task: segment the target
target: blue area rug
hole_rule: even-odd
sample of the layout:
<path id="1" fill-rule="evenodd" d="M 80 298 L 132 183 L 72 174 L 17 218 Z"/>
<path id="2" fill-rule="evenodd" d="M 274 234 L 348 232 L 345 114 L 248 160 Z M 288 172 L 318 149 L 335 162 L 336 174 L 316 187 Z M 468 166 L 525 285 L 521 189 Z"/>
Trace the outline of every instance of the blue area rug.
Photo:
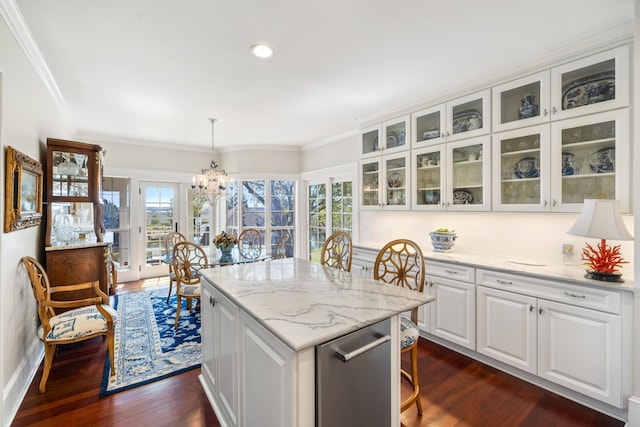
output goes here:
<path id="1" fill-rule="evenodd" d="M 118 314 L 118 320 L 115 331 L 115 359 L 116 373 L 113 377 L 109 375 L 110 364 L 107 356 L 106 360 L 100 396 L 102 397 L 156 381 L 200 366 L 201 358 L 200 313 L 194 308 L 194 316 L 190 315 L 184 299 L 178 329 L 174 329 L 176 306 L 176 298 L 174 293 L 168 305 L 166 301 L 168 287 L 148 291 L 124 294 L 116 296 L 116 307 Z"/>

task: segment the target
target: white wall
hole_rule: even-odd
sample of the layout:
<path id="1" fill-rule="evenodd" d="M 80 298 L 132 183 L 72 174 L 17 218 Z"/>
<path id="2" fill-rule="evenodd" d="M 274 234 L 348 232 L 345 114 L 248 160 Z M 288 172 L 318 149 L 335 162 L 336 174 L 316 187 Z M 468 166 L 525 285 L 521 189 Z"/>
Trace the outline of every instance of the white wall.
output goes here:
<path id="1" fill-rule="evenodd" d="M 33 294 L 21 264 L 21 257 L 28 255 L 43 261 L 44 226 L 0 234 L 0 351 L 1 355 L 0 382 L 2 401 L 0 412 L 3 427 L 10 424 L 37 368 L 43 350 L 36 334 L 36 311 Z M 0 20 L 0 63 L 1 85 L 0 137 L 2 148 L 0 163 L 4 175 L 6 146 L 10 146 L 41 162 L 45 162 L 45 144 L 46 136 L 66 138 L 68 134 L 63 118 L 52 98 L 3 20 Z M 0 203 L 4 215 L 4 184 L 0 188 Z"/>

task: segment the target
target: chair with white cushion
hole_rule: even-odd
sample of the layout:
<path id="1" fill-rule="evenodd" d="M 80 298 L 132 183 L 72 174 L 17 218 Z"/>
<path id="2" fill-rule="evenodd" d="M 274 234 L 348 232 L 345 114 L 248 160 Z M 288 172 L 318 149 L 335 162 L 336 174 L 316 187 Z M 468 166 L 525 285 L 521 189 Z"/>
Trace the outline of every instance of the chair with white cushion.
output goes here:
<path id="1" fill-rule="evenodd" d="M 37 302 L 37 309 L 41 324 L 38 330 L 38 337 L 43 341 L 45 353 L 43 374 L 39 386 L 40 393 L 44 393 L 57 345 L 74 343 L 100 336 L 105 337 L 107 341 L 111 375 L 115 375 L 114 354 L 114 328 L 117 318 L 116 311 L 108 305 L 110 300 L 107 295 L 100 290 L 98 281 L 89 282 L 80 284 L 52 287 L 44 268 L 36 259 L 27 256 L 22 258 L 27 271 L 34 295 Z M 95 294 L 94 296 L 75 300 L 54 300 L 51 296 L 77 291 Z"/>
<path id="2" fill-rule="evenodd" d="M 173 264 L 172 260 L 173 254 L 173 250 L 176 243 L 184 241 L 188 241 L 187 240 L 186 236 L 179 232 L 175 231 L 172 231 L 167 233 L 165 240 L 166 261 L 169 265 L 169 290 L 166 303 L 169 304 L 171 294 L 173 288 L 173 284 L 176 280 L 176 276 L 173 270 Z"/>
<path id="3" fill-rule="evenodd" d="M 192 301 L 194 300 L 200 301 L 201 290 L 200 287 L 200 270 L 204 269 L 209 267 L 206 253 L 201 246 L 191 242 L 186 241 L 184 242 L 179 242 L 174 246 L 173 255 L 173 267 L 176 277 L 176 290 L 177 300 L 176 317 L 174 327 L 177 329 L 179 321 L 182 302 L 184 298 L 187 302 L 187 307 L 192 315 L 193 314 Z"/>
<path id="4" fill-rule="evenodd" d="M 387 283 L 411 289 L 421 293 L 423 292 L 425 273 L 425 267 L 423 254 L 420 248 L 415 242 L 405 239 L 397 239 L 386 244 L 378 253 L 374 266 L 374 279 Z M 418 316 L 418 307 L 411 310 L 411 319 L 400 315 L 401 343 L 401 353 L 410 352 L 410 373 L 401 368 L 401 376 L 411 384 L 413 390 L 410 396 L 401 402 L 401 412 L 407 409 L 415 402 L 418 410 L 418 414 L 422 416 L 422 405 L 420 400 L 417 367 L 418 350 L 417 346 L 419 331 L 417 326 Z"/>

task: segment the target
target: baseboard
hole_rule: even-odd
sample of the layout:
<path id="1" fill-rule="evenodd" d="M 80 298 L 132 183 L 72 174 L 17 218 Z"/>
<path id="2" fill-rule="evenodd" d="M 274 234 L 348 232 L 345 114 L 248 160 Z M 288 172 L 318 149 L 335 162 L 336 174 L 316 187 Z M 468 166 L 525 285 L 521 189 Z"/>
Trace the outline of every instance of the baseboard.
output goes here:
<path id="1" fill-rule="evenodd" d="M 632 395 L 628 400 L 628 419 L 626 425 L 628 427 L 636 427 L 640 426 L 640 397 Z"/>
<path id="2" fill-rule="evenodd" d="M 27 393 L 28 389 L 36 374 L 39 366 L 44 356 L 44 348 L 41 341 L 36 338 L 32 343 L 15 372 L 11 376 L 3 390 L 2 403 L 3 407 L 2 414 L 3 415 L 2 426 L 10 426 L 23 400 Z"/>

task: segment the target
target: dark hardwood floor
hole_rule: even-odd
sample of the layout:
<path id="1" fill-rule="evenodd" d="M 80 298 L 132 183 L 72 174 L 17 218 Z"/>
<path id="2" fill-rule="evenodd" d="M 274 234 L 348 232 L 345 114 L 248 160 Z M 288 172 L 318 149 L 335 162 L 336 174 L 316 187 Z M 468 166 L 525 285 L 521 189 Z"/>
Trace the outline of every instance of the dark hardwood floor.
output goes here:
<path id="1" fill-rule="evenodd" d="M 54 359 L 46 394 L 37 392 L 43 366 L 38 371 L 12 424 L 13 427 L 28 426 L 66 427 L 81 426 L 220 426 L 198 381 L 199 368 L 160 381 L 102 398 L 99 395 L 106 353 L 106 343 L 99 338 L 86 342 L 60 347 Z M 403 427 L 430 426 L 510 426 L 574 426 L 623 427 L 624 423 L 549 392 L 438 345 L 421 339 L 419 347 L 419 368 L 424 415 L 417 417 L 415 406 L 403 413 L 401 418 Z M 163 278 L 120 284 L 117 293 L 134 292 L 148 286 L 155 286 L 165 283 Z"/>

